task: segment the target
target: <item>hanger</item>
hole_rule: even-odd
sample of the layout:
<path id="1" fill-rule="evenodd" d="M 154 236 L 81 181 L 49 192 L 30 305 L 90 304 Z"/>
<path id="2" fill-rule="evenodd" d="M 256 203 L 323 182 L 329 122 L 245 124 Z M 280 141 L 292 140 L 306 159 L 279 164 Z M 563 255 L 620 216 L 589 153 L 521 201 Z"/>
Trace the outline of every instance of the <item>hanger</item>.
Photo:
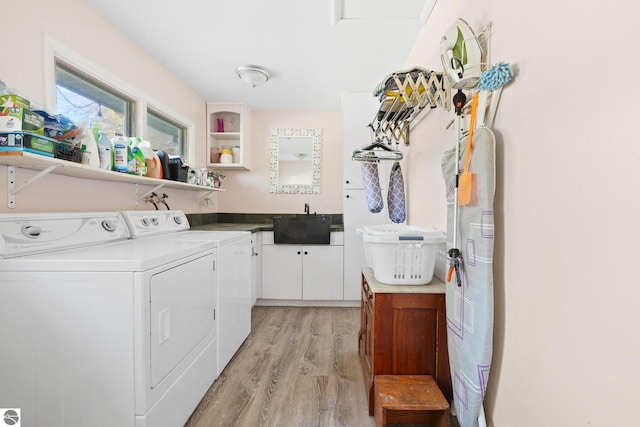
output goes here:
<path id="1" fill-rule="evenodd" d="M 374 142 L 354 151 L 352 155 L 352 160 L 357 161 L 371 162 L 386 161 L 398 161 L 403 159 L 403 155 L 401 151 L 392 148 L 387 144 L 384 143 L 380 140 L 376 139 Z"/>

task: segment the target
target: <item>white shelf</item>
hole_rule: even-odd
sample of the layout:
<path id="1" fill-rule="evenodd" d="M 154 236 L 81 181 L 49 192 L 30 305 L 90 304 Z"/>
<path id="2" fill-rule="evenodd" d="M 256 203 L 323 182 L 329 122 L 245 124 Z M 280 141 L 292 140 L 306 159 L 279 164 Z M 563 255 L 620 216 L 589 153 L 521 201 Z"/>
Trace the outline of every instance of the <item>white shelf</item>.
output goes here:
<path id="1" fill-rule="evenodd" d="M 251 113 L 249 107 L 245 104 L 211 103 L 207 103 L 207 129 L 208 135 L 206 147 L 206 167 L 224 170 L 250 170 L 250 117 Z M 238 157 L 234 163 L 227 163 L 211 162 L 211 149 L 216 147 L 220 152 L 224 146 L 239 147 Z M 219 119 L 222 119 L 224 123 L 224 132 L 217 132 Z"/>
<path id="2" fill-rule="evenodd" d="M 239 132 L 211 132 L 210 135 L 218 140 L 239 140 L 241 135 Z"/>
<path id="3" fill-rule="evenodd" d="M 26 183 L 15 189 L 15 180 L 8 179 L 8 203 L 10 208 L 14 208 L 15 194 L 27 186 L 49 173 L 68 176 L 77 178 L 126 183 L 154 186 L 158 188 L 164 187 L 177 189 L 209 192 L 216 191 L 225 191 L 222 189 L 202 186 L 176 181 L 139 176 L 100 169 L 81 164 L 55 158 L 51 158 L 23 151 L 20 155 L 0 155 L 0 164 L 8 166 L 10 175 L 15 167 L 41 171 L 41 173 Z"/>

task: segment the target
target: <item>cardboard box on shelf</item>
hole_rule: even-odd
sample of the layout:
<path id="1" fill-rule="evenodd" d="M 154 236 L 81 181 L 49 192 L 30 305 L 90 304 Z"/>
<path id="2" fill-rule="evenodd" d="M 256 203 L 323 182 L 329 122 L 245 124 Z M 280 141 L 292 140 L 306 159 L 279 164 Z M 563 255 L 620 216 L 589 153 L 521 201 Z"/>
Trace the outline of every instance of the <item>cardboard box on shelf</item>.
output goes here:
<path id="1" fill-rule="evenodd" d="M 30 101 L 17 95 L 11 94 L 0 95 L 0 108 L 5 108 L 18 107 L 28 109 L 30 109 Z"/>
<path id="2" fill-rule="evenodd" d="M 21 132 L 16 132 L 12 133 L 0 133 L 0 155 L 18 155 L 24 152 L 29 152 L 49 157 L 54 157 L 55 149 L 57 142 L 55 139 L 45 137 L 41 135 Z"/>
<path id="3" fill-rule="evenodd" d="M 44 117 L 23 107 L 17 107 L 0 107 L 0 132 L 14 132 L 25 131 L 40 135 L 44 135 Z"/>

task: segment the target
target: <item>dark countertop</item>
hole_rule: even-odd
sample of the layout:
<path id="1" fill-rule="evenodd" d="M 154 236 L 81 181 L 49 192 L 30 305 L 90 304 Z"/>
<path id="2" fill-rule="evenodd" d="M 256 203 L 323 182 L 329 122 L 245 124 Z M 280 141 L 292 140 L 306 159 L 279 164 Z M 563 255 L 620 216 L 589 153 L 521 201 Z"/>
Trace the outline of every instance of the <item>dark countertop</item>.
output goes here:
<path id="1" fill-rule="evenodd" d="M 273 217 L 278 216 L 294 216 L 297 214 L 253 214 L 231 213 L 214 213 L 212 214 L 186 214 L 192 229 L 195 230 L 218 231 L 248 231 L 252 232 L 267 231 L 273 231 Z M 331 232 L 335 232 L 344 231 L 344 225 L 342 221 L 342 214 L 330 214 L 332 218 Z"/>
<path id="2" fill-rule="evenodd" d="M 273 231 L 273 225 L 261 223 L 262 224 L 240 223 L 210 223 L 191 227 L 192 230 L 221 231 L 248 231 L 252 232 L 269 231 Z M 343 224 L 333 224 L 331 227 L 331 232 L 337 232 L 344 231 L 344 227 Z"/>

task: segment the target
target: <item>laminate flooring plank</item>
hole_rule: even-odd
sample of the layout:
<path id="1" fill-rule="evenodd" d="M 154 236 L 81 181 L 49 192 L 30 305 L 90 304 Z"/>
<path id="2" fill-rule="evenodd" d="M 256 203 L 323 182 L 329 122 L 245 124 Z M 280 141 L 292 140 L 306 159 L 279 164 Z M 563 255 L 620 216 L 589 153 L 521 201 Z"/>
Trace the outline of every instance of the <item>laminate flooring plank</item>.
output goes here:
<path id="1" fill-rule="evenodd" d="M 357 349 L 357 333 L 360 321 L 359 308 L 325 307 L 254 307 L 252 314 L 252 332 L 217 380 L 211 387 L 184 427 L 375 427 L 374 417 L 369 417 Z"/>

